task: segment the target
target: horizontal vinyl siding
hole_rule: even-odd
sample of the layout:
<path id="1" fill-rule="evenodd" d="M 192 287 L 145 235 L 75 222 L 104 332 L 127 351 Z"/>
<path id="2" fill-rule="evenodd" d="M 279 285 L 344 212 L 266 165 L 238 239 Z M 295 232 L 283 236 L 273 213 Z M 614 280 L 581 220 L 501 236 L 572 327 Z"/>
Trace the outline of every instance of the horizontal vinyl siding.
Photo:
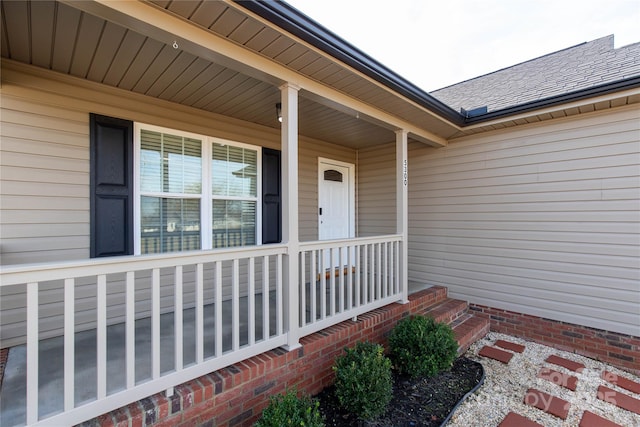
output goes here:
<path id="1" fill-rule="evenodd" d="M 88 120 L 85 114 L 46 105 L 39 105 L 5 94 L 3 89 L 0 137 L 0 178 L 2 182 L 0 189 L 0 225 L 1 231 L 0 254 L 3 265 L 36 262 L 87 258 L 89 254 L 89 241 L 86 237 L 89 229 L 89 181 Z"/>
<path id="2" fill-rule="evenodd" d="M 366 236 L 392 234 L 396 233 L 396 193 L 395 142 L 362 150 L 358 154 L 359 167 L 358 174 L 358 236 Z"/>
<path id="3" fill-rule="evenodd" d="M 89 116 L 91 112 L 278 149 L 280 145 L 279 131 L 195 110 L 86 82 L 73 80 L 78 85 L 47 79 L 48 73 L 38 76 L 23 75 L 3 69 L 2 80 L 0 121 L 0 264 L 6 265 L 89 259 Z M 325 157 L 352 163 L 356 161 L 355 150 L 301 137 L 299 142 L 300 164 L 300 236 L 307 240 L 317 240 L 317 157 Z M 0 291 L 0 340 L 2 347 L 16 345 L 24 341 L 26 296 L 22 287 L 2 287 Z M 44 285 L 40 295 L 42 303 L 40 323 L 43 338 L 62 334 L 62 282 Z M 95 327 L 95 284 L 79 281 L 76 287 L 77 303 L 76 323 L 79 330 Z M 108 285 L 109 323 L 122 322 L 124 313 L 124 284 L 116 279 Z M 139 317 L 147 316 L 150 310 L 148 281 L 142 281 L 136 289 L 136 312 Z M 173 307 L 172 272 L 162 272 L 161 308 L 166 312 Z M 184 302 L 186 306 L 194 302 L 193 284 L 187 275 L 184 280 Z M 230 296 L 231 285 L 224 285 L 223 298 Z M 212 294 L 206 290 L 205 299 L 210 302 Z M 262 270 L 256 265 L 257 274 Z M 205 277 L 212 276 L 205 270 Z"/>
<path id="4" fill-rule="evenodd" d="M 86 82 L 81 82 L 90 89 L 52 81 L 42 77 L 19 75 L 9 70 L 3 70 L 1 109 L 0 171 L 2 182 L 0 189 L 1 263 L 7 265 L 89 258 L 89 113 L 95 113 L 223 138 L 245 143 L 279 149 L 280 144 L 279 131 L 190 109 Z M 356 150 L 302 137 L 299 142 L 299 186 L 300 232 L 301 240 L 317 240 L 318 156 L 356 164 Z M 99 98 L 101 102 L 90 101 Z"/>
<path id="5" fill-rule="evenodd" d="M 448 287 L 450 296 L 475 303 L 638 336 L 640 324 L 640 113 L 636 106 L 570 119 L 565 119 L 452 141 L 447 148 L 433 149 L 414 145 L 410 147 L 409 226 L 409 279 Z"/>

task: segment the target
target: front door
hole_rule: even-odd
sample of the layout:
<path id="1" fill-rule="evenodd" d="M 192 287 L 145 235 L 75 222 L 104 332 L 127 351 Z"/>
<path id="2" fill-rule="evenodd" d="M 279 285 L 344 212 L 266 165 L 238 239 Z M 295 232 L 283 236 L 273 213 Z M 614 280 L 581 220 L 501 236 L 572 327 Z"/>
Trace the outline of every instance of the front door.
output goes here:
<path id="1" fill-rule="evenodd" d="M 328 240 L 355 237 L 354 226 L 355 221 L 354 186 L 354 165 L 322 158 L 319 161 L 319 186 L 318 190 L 319 196 L 318 224 L 319 230 L 319 240 Z M 333 267 L 340 265 L 337 252 L 335 250 Z M 325 256 L 325 267 L 329 267 L 328 252 Z M 346 253 L 344 253 L 342 265 L 346 265 Z"/>

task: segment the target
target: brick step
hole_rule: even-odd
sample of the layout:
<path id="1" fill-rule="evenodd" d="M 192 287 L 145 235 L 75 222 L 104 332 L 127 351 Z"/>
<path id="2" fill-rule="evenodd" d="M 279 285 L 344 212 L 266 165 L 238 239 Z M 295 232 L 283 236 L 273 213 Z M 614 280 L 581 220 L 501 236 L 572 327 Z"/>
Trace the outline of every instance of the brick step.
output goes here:
<path id="1" fill-rule="evenodd" d="M 467 313 L 468 305 L 465 301 L 447 298 L 429 307 L 428 307 L 424 313 L 426 316 L 433 317 L 437 322 L 441 322 L 449 324 L 456 320 L 459 317 Z"/>
<path id="2" fill-rule="evenodd" d="M 409 301 L 416 312 L 423 312 L 448 298 L 448 292 L 447 288 L 440 286 L 432 286 L 413 293 L 408 296 Z"/>
<path id="3" fill-rule="evenodd" d="M 451 324 L 457 341 L 459 345 L 458 350 L 458 355 L 461 355 L 467 351 L 471 345 L 485 336 L 490 330 L 490 322 L 488 319 L 479 317 L 468 313 L 467 314 L 453 322 Z M 457 321 L 463 319 L 460 323 Z"/>
<path id="4" fill-rule="evenodd" d="M 457 341 L 459 345 L 458 350 L 458 356 L 467 351 L 472 344 L 483 337 L 489 332 L 490 324 L 489 320 L 474 315 L 468 311 L 468 304 L 464 301 L 446 297 L 426 308 L 423 314 L 427 316 L 432 317 L 438 322 L 443 322 L 449 324 L 453 330 Z"/>

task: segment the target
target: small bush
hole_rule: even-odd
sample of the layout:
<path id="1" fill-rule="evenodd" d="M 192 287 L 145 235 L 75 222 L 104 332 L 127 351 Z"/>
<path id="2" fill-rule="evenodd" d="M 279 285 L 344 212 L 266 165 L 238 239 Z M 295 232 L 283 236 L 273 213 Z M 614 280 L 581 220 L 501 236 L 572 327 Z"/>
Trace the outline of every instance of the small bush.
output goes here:
<path id="1" fill-rule="evenodd" d="M 383 353 L 383 346 L 367 342 L 361 342 L 351 349 L 345 349 L 346 354 L 337 358 L 334 368 L 336 375 L 335 381 L 336 395 L 341 406 L 348 411 L 362 419 L 368 420 L 376 418 L 384 412 L 392 397 L 391 361 Z"/>
<path id="2" fill-rule="evenodd" d="M 319 402 L 307 396 L 298 397 L 295 390 L 287 390 L 284 395 L 271 396 L 270 403 L 263 412 L 262 416 L 255 425 L 257 427 L 280 427 L 285 426 L 324 427 L 324 422 L 319 410 Z"/>
<path id="3" fill-rule="evenodd" d="M 458 346 L 452 330 L 447 324 L 437 323 L 431 318 L 423 316 L 413 316 L 402 319 L 394 328 L 389 335 L 390 356 L 399 372 L 414 377 L 425 376 L 430 377 L 451 366 L 457 355 Z"/>

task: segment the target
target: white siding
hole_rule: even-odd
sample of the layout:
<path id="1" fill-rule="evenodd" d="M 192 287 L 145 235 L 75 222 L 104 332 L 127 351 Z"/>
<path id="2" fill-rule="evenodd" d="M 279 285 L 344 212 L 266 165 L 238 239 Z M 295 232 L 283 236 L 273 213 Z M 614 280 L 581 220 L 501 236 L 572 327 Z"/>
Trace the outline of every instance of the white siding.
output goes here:
<path id="1" fill-rule="evenodd" d="M 638 106 L 538 124 L 452 141 L 448 147 L 437 150 L 416 145 L 410 146 L 409 279 L 446 286 L 450 296 L 475 303 L 612 331 L 636 335 L 640 329 L 640 118 Z"/>

